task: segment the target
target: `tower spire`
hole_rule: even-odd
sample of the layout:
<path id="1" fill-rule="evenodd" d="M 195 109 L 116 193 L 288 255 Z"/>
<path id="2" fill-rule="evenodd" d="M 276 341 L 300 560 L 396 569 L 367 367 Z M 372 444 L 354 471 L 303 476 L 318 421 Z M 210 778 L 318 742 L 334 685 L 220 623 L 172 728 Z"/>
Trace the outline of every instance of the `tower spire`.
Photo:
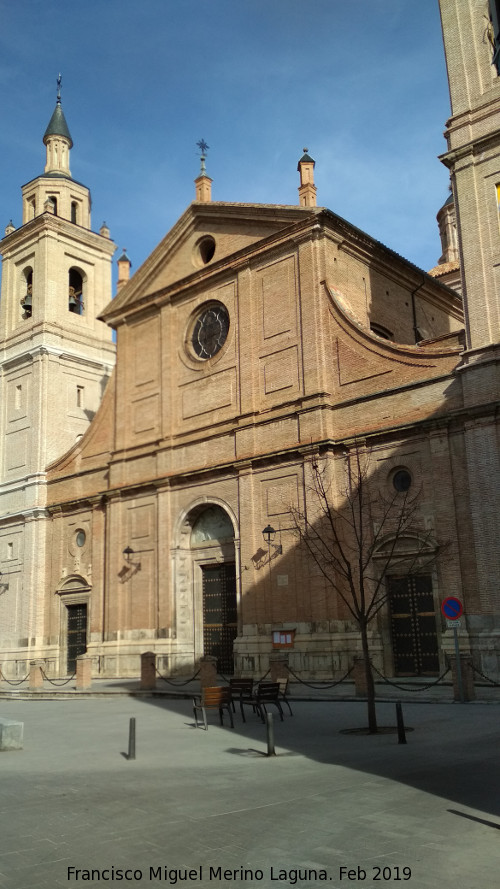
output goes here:
<path id="1" fill-rule="evenodd" d="M 45 173 L 56 173 L 71 177 L 71 173 L 69 167 L 69 153 L 73 143 L 65 117 L 62 109 L 61 100 L 61 86 L 62 78 L 60 73 L 57 79 L 57 90 L 56 105 L 54 111 L 44 134 L 43 141 L 46 146 L 47 155 L 46 160 Z"/>
<path id="2" fill-rule="evenodd" d="M 298 163 L 297 169 L 300 174 L 299 199 L 300 206 L 316 206 L 316 187 L 314 183 L 314 173 L 315 161 L 309 156 L 307 148 L 303 148 L 304 153 Z"/>

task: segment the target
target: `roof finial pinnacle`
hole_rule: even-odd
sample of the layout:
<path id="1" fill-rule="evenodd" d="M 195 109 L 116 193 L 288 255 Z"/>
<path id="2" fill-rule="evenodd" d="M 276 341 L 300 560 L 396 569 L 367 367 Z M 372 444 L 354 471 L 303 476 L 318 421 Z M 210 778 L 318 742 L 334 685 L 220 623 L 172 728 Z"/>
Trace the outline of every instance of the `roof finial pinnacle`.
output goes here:
<path id="1" fill-rule="evenodd" d="M 62 77 L 60 72 L 57 79 L 57 104 L 61 104 L 61 89 Z"/>
<path id="2" fill-rule="evenodd" d="M 205 168 L 206 153 L 209 149 L 208 145 L 203 138 L 196 143 L 198 148 L 200 149 L 200 176 L 206 176 L 206 166 Z"/>

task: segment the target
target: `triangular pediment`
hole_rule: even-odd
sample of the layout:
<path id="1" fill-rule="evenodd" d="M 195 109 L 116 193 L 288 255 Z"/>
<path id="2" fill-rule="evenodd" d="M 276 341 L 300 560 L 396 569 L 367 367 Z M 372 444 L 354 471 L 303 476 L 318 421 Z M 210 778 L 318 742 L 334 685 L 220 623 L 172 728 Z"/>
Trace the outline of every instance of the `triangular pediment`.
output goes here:
<path id="1" fill-rule="evenodd" d="M 306 208 L 294 206 L 206 202 L 193 202 L 126 285 L 106 308 L 101 318 L 111 324 L 139 300 L 170 287 L 178 282 L 188 280 L 224 264 L 228 257 L 242 252 L 317 213 L 320 208 Z"/>

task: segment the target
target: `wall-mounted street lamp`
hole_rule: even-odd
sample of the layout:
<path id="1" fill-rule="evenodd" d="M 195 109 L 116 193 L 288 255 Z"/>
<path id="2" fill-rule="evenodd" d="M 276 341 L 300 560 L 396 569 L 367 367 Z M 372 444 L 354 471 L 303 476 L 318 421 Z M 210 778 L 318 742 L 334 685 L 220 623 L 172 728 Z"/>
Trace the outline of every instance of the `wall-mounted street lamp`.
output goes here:
<path id="1" fill-rule="evenodd" d="M 127 562 L 131 562 L 133 556 L 137 555 L 141 553 L 147 552 L 151 551 L 149 549 L 143 550 L 133 550 L 129 545 L 123 550 L 123 554 Z"/>
<path id="2" fill-rule="evenodd" d="M 133 562 L 133 557 L 138 555 L 140 553 L 146 552 L 149 550 L 134 550 L 128 545 L 123 549 L 122 553 L 125 559 L 126 564 L 121 569 L 118 573 L 121 582 L 124 583 L 130 579 L 134 574 L 141 570 L 141 563 L 138 561 Z"/>
<path id="3" fill-rule="evenodd" d="M 271 546 L 275 551 L 276 555 L 282 554 L 282 544 L 273 544 L 277 531 L 269 524 L 263 529 L 262 533 L 265 541 L 268 547 L 269 555 L 270 557 L 270 552 Z"/>
<path id="4" fill-rule="evenodd" d="M 274 555 L 276 556 L 282 554 L 282 548 L 281 544 L 273 544 L 276 535 L 276 531 L 269 523 L 263 530 L 262 532 L 264 540 L 268 548 L 269 581 L 270 591 L 270 610 L 271 624 L 273 620 L 273 607 L 272 584 L 272 569 L 271 564 L 272 560 L 271 551 L 271 547 L 275 550 Z"/>
<path id="5" fill-rule="evenodd" d="M 264 539 L 268 546 L 269 546 L 274 539 L 276 534 L 275 529 L 269 524 L 262 532 Z"/>

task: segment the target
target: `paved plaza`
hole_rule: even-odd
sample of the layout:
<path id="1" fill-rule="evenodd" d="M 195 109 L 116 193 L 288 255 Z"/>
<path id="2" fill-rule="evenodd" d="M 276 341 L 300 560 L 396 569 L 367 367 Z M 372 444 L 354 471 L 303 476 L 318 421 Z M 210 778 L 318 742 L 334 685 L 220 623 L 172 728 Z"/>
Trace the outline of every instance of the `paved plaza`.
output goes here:
<path id="1" fill-rule="evenodd" d="M 498 703 L 404 703 L 408 744 L 398 744 L 397 734 L 369 736 L 341 732 L 366 725 L 365 703 L 353 701 L 293 701 L 294 716 L 274 721 L 277 756 L 267 758 L 265 727 L 249 712 L 246 725 L 236 713 L 234 730 L 219 726 L 217 714 L 209 714 L 209 731 L 195 729 L 190 700 L 107 694 L 96 698 L 68 697 L 55 700 L 0 700 L 0 716 L 24 722 L 24 750 L 0 753 L 0 889 L 50 889 L 117 882 L 123 885 L 190 885 L 204 889 L 229 886 L 298 887 L 397 887 L 405 883 L 412 889 L 489 889 L 497 885 L 500 865 L 500 707 Z M 127 760 L 129 718 L 136 718 L 137 736 L 136 760 Z M 388 726 L 395 725 L 395 703 L 378 704 L 379 723 Z"/>

